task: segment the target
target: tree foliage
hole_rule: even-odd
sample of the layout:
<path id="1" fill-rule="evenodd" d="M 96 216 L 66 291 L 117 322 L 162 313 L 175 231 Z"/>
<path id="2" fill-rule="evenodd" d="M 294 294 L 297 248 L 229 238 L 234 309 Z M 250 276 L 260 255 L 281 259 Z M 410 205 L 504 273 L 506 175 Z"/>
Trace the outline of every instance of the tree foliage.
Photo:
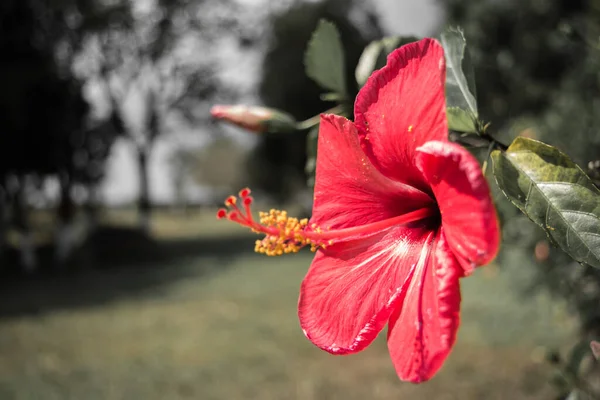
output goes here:
<path id="1" fill-rule="evenodd" d="M 495 161 L 512 163 L 523 172 L 529 169 L 529 177 L 519 174 L 506 188 L 524 185 L 530 177 L 539 195 L 549 188 L 544 181 L 565 180 L 565 175 L 556 175 L 557 171 L 571 169 L 581 176 L 580 170 L 564 154 L 568 155 L 598 183 L 597 161 L 600 157 L 600 45 L 598 40 L 600 8 L 598 1 L 543 1 L 529 2 L 488 0 L 474 3 L 462 0 L 451 0 L 445 3 L 450 23 L 463 26 L 477 77 L 478 100 L 482 117 L 492 121 L 491 129 L 502 137 L 511 139 L 518 135 L 547 142 L 558 147 L 549 153 L 529 139 L 519 139 L 521 144 L 528 142 L 527 149 L 513 142 L 516 152 L 510 150 L 500 158 L 497 152 Z M 559 245 L 581 262 L 588 252 L 584 248 L 596 234 L 587 234 L 597 228 L 597 224 L 588 225 L 574 240 L 556 242 L 553 238 L 554 232 L 547 228 L 533 229 L 504 201 L 498 205 L 504 218 L 504 250 L 500 261 L 524 265 L 536 263 L 536 273 L 526 289 L 529 294 L 532 288 L 546 290 L 566 300 L 580 319 L 583 340 L 567 358 L 563 375 L 569 377 L 562 388 L 568 393 L 579 379 L 578 372 L 582 358 L 580 348 L 589 356 L 589 340 L 600 335 L 600 270 L 574 261 L 559 249 L 548 245 Z M 562 216 L 558 221 L 569 225 L 567 229 L 583 227 L 588 218 L 574 218 L 568 202 L 576 199 L 576 191 L 545 216 Z M 531 168 L 531 157 L 525 165 L 518 159 L 522 150 L 534 150 L 536 154 L 555 166 L 551 176 L 541 177 L 539 168 Z M 519 198 L 517 190 L 507 195 L 524 210 L 532 207 L 531 202 L 541 198 L 533 193 L 529 202 L 522 202 L 527 196 Z M 584 211 L 587 203 L 581 199 L 574 208 L 576 212 Z M 587 189 L 595 190 L 585 177 Z M 535 221 L 540 215 L 526 213 Z"/>
<path id="2" fill-rule="evenodd" d="M 345 86 L 348 91 L 348 98 L 353 100 L 359 89 L 354 77 L 354 70 L 363 49 L 372 39 L 381 35 L 377 19 L 373 14 L 367 15 L 368 25 L 359 29 L 350 18 L 350 11 L 359 3 L 339 0 L 329 0 L 316 3 L 301 3 L 280 14 L 272 16 L 272 34 L 269 49 L 264 59 L 259 93 L 262 101 L 266 106 L 282 109 L 288 112 L 298 120 L 306 119 L 335 105 L 320 98 L 325 91 L 305 73 L 304 54 L 312 33 L 321 19 L 326 19 L 334 23 L 339 30 L 346 60 L 345 75 Z M 253 186 L 267 191 L 281 201 L 289 197 L 298 186 L 302 186 L 306 180 L 304 172 L 306 160 L 306 133 L 296 135 L 268 135 L 260 138 L 260 142 L 248 162 Z"/>

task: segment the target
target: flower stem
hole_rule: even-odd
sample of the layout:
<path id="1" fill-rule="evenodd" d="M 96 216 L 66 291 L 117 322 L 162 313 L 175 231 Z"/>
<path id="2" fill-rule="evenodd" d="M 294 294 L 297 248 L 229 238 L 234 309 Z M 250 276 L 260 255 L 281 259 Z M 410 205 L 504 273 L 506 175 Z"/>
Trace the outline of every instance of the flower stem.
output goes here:
<path id="1" fill-rule="evenodd" d="M 296 130 L 305 130 L 311 128 L 320 123 L 320 114 L 319 114 L 300 122 L 296 123 Z M 323 112 L 329 114 L 337 114 L 343 111 L 343 105 L 338 105 L 334 107 Z"/>
<path id="2" fill-rule="evenodd" d="M 477 134 L 469 134 L 461 132 L 453 131 L 449 131 L 449 137 L 451 141 L 456 142 L 466 147 L 477 148 L 483 148 L 488 147 L 491 143 L 494 149 L 496 148 L 506 152 L 508 146 L 494 138 L 489 133 L 485 132 Z"/>
<path id="3" fill-rule="evenodd" d="M 487 167 L 488 165 L 488 161 L 493 150 L 496 145 L 496 143 L 495 141 L 491 141 L 488 147 L 487 153 L 484 161 L 483 162 L 482 168 L 482 172 L 485 177 L 486 174 Z"/>
<path id="4" fill-rule="evenodd" d="M 486 132 L 486 133 L 481 134 L 480 137 L 481 137 L 488 141 L 492 147 L 492 149 L 497 148 L 503 151 L 507 151 L 508 147 L 507 145 L 499 141 Z"/>

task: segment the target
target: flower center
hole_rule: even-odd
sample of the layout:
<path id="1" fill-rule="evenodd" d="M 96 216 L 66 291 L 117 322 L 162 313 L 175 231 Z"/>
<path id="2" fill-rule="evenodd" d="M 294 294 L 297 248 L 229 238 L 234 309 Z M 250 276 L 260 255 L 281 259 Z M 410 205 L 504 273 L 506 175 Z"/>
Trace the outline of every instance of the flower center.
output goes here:
<path id="1" fill-rule="evenodd" d="M 298 252 L 303 247 L 310 246 L 312 251 L 332 245 L 336 241 L 350 238 L 358 235 L 371 234 L 398 225 L 402 225 L 421 220 L 435 215 L 439 212 L 435 208 L 429 207 L 423 208 L 398 216 L 368 224 L 348 228 L 332 230 L 328 229 L 324 230 L 314 224 L 308 227 L 308 219 L 298 219 L 287 215 L 286 211 L 272 209 L 268 212 L 259 212 L 259 222 L 252 217 L 251 206 L 253 199 L 250 195 L 250 189 L 246 188 L 238 192 L 243 208 L 238 207 L 238 198 L 230 195 L 225 201 L 226 208 L 218 209 L 217 219 L 228 219 L 243 226 L 250 228 L 253 232 L 265 234 L 265 238 L 256 242 L 255 251 L 261 253 L 272 256 Z"/>

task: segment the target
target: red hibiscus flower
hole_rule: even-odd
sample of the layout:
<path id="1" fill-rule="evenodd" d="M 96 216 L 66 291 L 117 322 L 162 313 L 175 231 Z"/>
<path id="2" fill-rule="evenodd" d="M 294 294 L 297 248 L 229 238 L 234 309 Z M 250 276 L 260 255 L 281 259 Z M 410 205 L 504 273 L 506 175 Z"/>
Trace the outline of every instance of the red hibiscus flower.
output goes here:
<path id="1" fill-rule="evenodd" d="M 396 50 L 390 55 L 386 66 L 373 74 L 357 96 L 355 107 L 355 123 L 335 115 L 322 115 L 320 126 L 313 215 L 310 221 L 289 218 L 285 212 L 273 210 L 269 213 L 262 213 L 260 222 L 254 220 L 250 212 L 251 198 L 247 189 L 240 193 L 245 210 L 236 206 L 236 198 L 231 197 L 226 202 L 233 210 L 220 210 L 217 216 L 230 219 L 267 235 L 257 243 L 257 251 L 273 255 L 296 251 L 307 244 L 317 252 L 301 288 L 298 313 L 303 332 L 315 345 L 333 354 L 357 353 L 370 344 L 387 323 L 389 352 L 400 379 L 413 382 L 427 381 L 439 370 L 454 344 L 459 323 L 460 295 L 459 279 L 495 258 L 499 244 L 498 222 L 487 184 L 477 160 L 465 149 L 448 141 L 444 88 L 445 78 L 445 61 L 442 47 L 435 40 L 425 39 Z"/>

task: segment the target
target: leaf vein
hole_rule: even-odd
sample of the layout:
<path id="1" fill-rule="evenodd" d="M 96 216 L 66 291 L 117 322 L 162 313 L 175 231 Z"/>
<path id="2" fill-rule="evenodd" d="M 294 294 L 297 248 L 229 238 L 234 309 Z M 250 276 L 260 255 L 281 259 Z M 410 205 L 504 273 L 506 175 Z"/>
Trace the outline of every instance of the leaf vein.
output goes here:
<path id="1" fill-rule="evenodd" d="M 576 230 L 572 228 L 569 222 L 561 212 L 562 210 L 554 204 L 548 196 L 544 192 L 539 186 L 538 183 L 531 179 L 530 175 L 525 172 L 521 166 L 513 162 L 513 165 L 524 175 L 530 180 L 530 183 L 534 185 L 536 189 L 546 201 L 548 205 L 545 216 L 544 221 L 545 222 L 543 228 L 548 231 L 548 217 L 550 206 L 557 211 L 556 213 L 560 219 L 562 219 L 566 226 L 567 230 L 572 230 L 576 238 L 585 246 L 588 251 L 586 258 L 592 253 L 596 259 L 600 259 L 599 255 L 593 252 L 586 240 L 584 240 Z M 555 183 L 563 185 L 569 185 L 569 183 L 559 182 L 553 182 L 555 181 L 549 183 Z M 547 182 L 543 182 L 541 184 L 543 185 Z M 551 232 L 549 233 L 554 236 Z M 599 218 L 593 216 L 597 219 Z"/>

